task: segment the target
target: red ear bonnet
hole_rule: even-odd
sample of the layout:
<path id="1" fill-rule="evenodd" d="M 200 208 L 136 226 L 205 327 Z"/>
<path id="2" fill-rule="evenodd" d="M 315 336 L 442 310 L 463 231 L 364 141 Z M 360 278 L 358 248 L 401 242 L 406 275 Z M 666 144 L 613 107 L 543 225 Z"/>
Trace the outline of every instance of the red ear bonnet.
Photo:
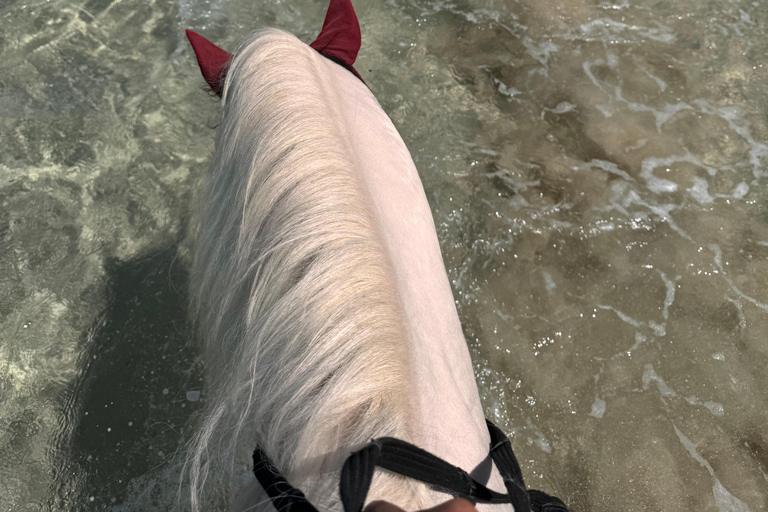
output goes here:
<path id="1" fill-rule="evenodd" d="M 356 76 L 360 77 L 353 66 L 361 45 L 361 34 L 358 20 L 350 0 L 331 0 L 321 32 L 317 38 L 310 46 L 324 56 L 334 57 L 340 60 L 350 68 Z"/>
<path id="2" fill-rule="evenodd" d="M 204 78 L 213 91 L 220 97 L 222 95 L 226 69 L 233 56 L 233 55 L 215 45 L 202 36 L 190 30 L 186 30 L 186 34 L 192 46 L 197 58 L 198 63 Z"/>
<path id="3" fill-rule="evenodd" d="M 350 0 L 331 0 L 321 32 L 314 42 L 309 45 L 322 55 L 335 61 L 348 69 L 362 81 L 362 79 L 353 66 L 361 45 L 361 35 L 359 23 Z M 222 95 L 224 82 L 229 63 L 234 56 L 215 45 L 202 36 L 190 30 L 186 30 L 186 34 L 192 46 L 204 78 L 213 91 L 218 95 Z"/>

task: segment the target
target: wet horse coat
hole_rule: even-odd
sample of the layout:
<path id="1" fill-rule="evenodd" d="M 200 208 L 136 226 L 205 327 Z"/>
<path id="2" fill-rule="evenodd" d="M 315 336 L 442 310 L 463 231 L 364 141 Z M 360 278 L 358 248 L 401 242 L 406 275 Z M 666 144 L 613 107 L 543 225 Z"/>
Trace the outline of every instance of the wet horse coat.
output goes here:
<path id="1" fill-rule="evenodd" d="M 338 472 L 346 455 L 373 437 L 392 436 L 409 441 L 462 468 L 500 492 L 505 486 L 488 458 L 489 438 L 468 352 L 442 259 L 431 212 L 416 167 L 400 135 L 369 89 L 352 71 L 349 56 L 333 45 L 334 38 L 349 40 L 348 27 L 325 41 L 326 56 L 283 31 L 268 29 L 249 36 L 231 60 L 191 35 L 203 71 L 212 87 L 224 95 L 211 174 L 204 190 L 192 282 L 194 309 L 206 346 L 210 409 L 190 453 L 194 507 L 212 460 L 223 460 L 234 470 L 258 443 L 279 469 L 315 503 L 338 509 Z M 444 501 L 447 497 L 393 475 L 377 475 L 368 499 L 385 499 L 405 507 L 424 507 Z M 243 508 L 254 504 L 254 483 L 237 500 Z M 350 3 L 333 0 L 324 33 L 334 13 Z M 486 506 L 500 512 L 509 505 Z"/>

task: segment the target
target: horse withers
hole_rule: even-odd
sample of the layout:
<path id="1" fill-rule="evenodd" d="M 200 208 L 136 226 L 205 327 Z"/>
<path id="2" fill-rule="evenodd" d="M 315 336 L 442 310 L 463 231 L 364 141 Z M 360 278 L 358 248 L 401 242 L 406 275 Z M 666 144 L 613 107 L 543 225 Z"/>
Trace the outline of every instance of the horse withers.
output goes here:
<path id="1" fill-rule="evenodd" d="M 275 505 L 358 512 L 364 503 L 382 499 L 408 510 L 422 509 L 445 501 L 450 493 L 478 503 L 477 507 L 500 512 L 527 507 L 529 501 L 516 461 L 504 463 L 508 442 L 494 434 L 485 421 L 469 355 L 446 274 L 429 205 L 412 158 L 398 132 L 353 66 L 360 44 L 360 28 L 349 0 L 332 0 L 320 36 L 309 46 L 280 29 L 254 31 L 231 56 L 195 33 L 188 32 L 206 82 L 222 98 L 215 151 L 199 210 L 191 284 L 193 313 L 205 346 L 208 409 L 190 448 L 188 462 L 193 510 L 202 509 L 201 496 L 211 470 L 223 467 L 232 487 L 253 458 L 257 478 L 235 492 L 233 508 L 247 510 L 262 502 L 265 491 Z"/>

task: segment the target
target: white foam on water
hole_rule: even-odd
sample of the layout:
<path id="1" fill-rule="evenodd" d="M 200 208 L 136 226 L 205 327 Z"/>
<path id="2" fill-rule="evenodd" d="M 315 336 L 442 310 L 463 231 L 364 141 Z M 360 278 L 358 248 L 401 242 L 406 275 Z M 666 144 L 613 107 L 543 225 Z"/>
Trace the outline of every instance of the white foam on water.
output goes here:
<path id="1" fill-rule="evenodd" d="M 622 86 L 605 84 L 594 75 L 591 68 L 595 66 L 601 66 L 606 65 L 613 68 L 618 67 L 618 60 L 614 54 L 608 53 L 606 59 L 596 59 L 592 61 L 585 61 L 582 65 L 583 70 L 594 86 L 609 96 L 612 101 L 625 105 L 631 112 L 649 113 L 654 116 L 657 132 L 661 133 L 661 128 L 681 111 L 696 110 L 690 104 L 680 101 L 673 103 L 666 103 L 660 108 L 643 103 L 628 100 L 624 97 Z M 618 110 L 611 105 L 594 104 L 594 106 L 606 117 L 612 117 Z"/>
<path id="2" fill-rule="evenodd" d="M 627 172 L 623 170 L 616 164 L 609 161 L 598 159 L 593 159 L 589 161 L 573 167 L 573 170 L 577 171 L 588 170 L 592 168 L 597 168 L 620 177 L 629 182 L 636 182 Z"/>
<path id="3" fill-rule="evenodd" d="M 668 85 L 665 81 L 658 77 L 652 74 L 646 70 L 644 70 L 644 73 L 650 78 L 656 82 L 661 92 L 665 92 L 668 87 Z"/>
<path id="4" fill-rule="evenodd" d="M 717 199 L 743 199 L 749 191 L 749 185 L 744 182 L 742 182 L 735 186 L 730 194 L 717 194 L 711 195 L 708 190 L 709 184 L 705 179 L 697 176 L 692 179 L 693 185 L 688 189 L 688 193 L 700 204 L 704 205 L 713 203 Z"/>
<path id="5" fill-rule="evenodd" d="M 679 396 L 677 392 L 667 384 L 663 378 L 657 374 L 652 364 L 646 364 L 644 372 L 642 376 L 643 389 L 646 390 L 650 388 L 651 384 L 655 383 L 660 393 L 662 401 L 666 398 L 675 398 Z M 700 401 L 695 395 L 691 395 L 685 398 L 686 402 L 693 405 L 706 407 L 714 416 L 722 416 L 726 413 L 723 404 L 712 401 Z"/>
<path id="6" fill-rule="evenodd" d="M 630 7 L 629 0 L 624 0 L 619 3 L 600 3 L 599 8 L 606 10 L 612 10 L 617 11 L 626 9 Z"/>
<path id="7" fill-rule="evenodd" d="M 528 419 L 526 422 L 528 429 L 532 430 L 535 437 L 529 437 L 529 442 L 535 445 L 544 452 L 548 454 L 552 454 L 552 449 L 551 444 L 544 434 Z"/>
<path id="8" fill-rule="evenodd" d="M 559 50 L 558 45 L 550 41 L 546 41 L 538 43 L 533 40 L 530 37 L 526 36 L 522 38 L 522 42 L 526 49 L 529 55 L 539 62 L 544 69 L 548 69 L 548 63 L 551 57 L 551 55 Z"/>
<path id="9" fill-rule="evenodd" d="M 722 251 L 717 244 L 709 244 L 708 247 L 714 254 L 714 261 L 719 270 L 719 274 L 725 279 L 732 291 L 742 298 L 746 300 L 761 309 L 768 311 L 768 304 L 763 303 L 748 295 L 741 291 L 726 273 L 723 266 L 722 259 Z"/>
<path id="10" fill-rule="evenodd" d="M 571 112 L 576 110 L 576 106 L 566 101 L 560 103 L 553 109 L 551 111 L 556 114 L 561 114 Z"/>
<path id="11" fill-rule="evenodd" d="M 595 86 L 602 91 L 609 94 L 604 88 L 602 83 L 592 72 L 592 67 L 606 65 L 606 61 L 602 59 L 598 59 L 591 61 L 585 60 L 582 66 L 583 71 L 588 77 L 593 84 Z M 605 111 L 601 110 L 605 117 L 610 117 L 612 114 L 611 108 L 607 107 Z"/>
<path id="12" fill-rule="evenodd" d="M 652 204 L 642 198 L 638 192 L 633 189 L 626 186 L 626 183 L 618 181 L 612 185 L 612 192 L 613 194 L 609 210 L 616 210 L 632 218 L 638 217 L 640 215 L 629 210 L 633 205 L 641 206 L 654 215 L 658 221 L 667 223 L 671 229 L 677 233 L 683 238 L 689 241 L 693 241 L 692 237 L 678 225 L 671 215 L 671 212 L 680 208 L 680 206 L 673 203 L 659 204 Z"/>
<path id="13" fill-rule="evenodd" d="M 692 395 L 686 398 L 686 400 L 689 404 L 694 405 L 699 405 L 703 406 L 709 410 L 713 415 L 718 416 L 723 416 L 725 412 L 723 404 L 713 401 L 709 401 L 701 402 L 695 395 Z"/>
<path id="14" fill-rule="evenodd" d="M 724 487 L 717 477 L 710 463 L 696 451 L 697 446 L 692 442 L 673 424 L 675 432 L 683 445 L 689 453 L 691 457 L 705 467 L 714 480 L 713 489 L 714 500 L 717 507 L 720 512 L 751 512 L 750 507 L 745 503 L 734 496 Z"/>
<path id="15" fill-rule="evenodd" d="M 666 291 L 664 301 L 661 307 L 663 321 L 659 323 L 652 320 L 645 322 L 636 319 L 612 306 L 600 304 L 597 305 L 598 308 L 614 312 L 621 320 L 635 328 L 639 329 L 647 325 L 656 337 L 662 337 L 666 335 L 666 322 L 669 317 L 669 309 L 673 304 L 675 299 L 676 285 L 675 281 L 668 278 L 666 274 L 661 271 L 657 270 L 665 285 Z M 629 355 L 644 342 L 647 338 L 638 331 L 635 337 L 635 343 L 628 351 Z"/>
<path id="16" fill-rule="evenodd" d="M 739 317 L 739 329 L 743 329 L 747 327 L 747 323 L 746 318 L 743 311 L 743 303 L 733 298 L 726 295 L 725 299 L 733 304 L 737 309 Z"/>
<path id="17" fill-rule="evenodd" d="M 741 110 L 737 107 L 712 107 L 709 102 L 703 99 L 694 100 L 694 103 L 702 112 L 719 117 L 727 121 L 731 129 L 741 136 L 743 140 L 749 144 L 750 148 L 749 155 L 754 179 L 765 177 L 767 173 L 763 168 L 763 161 L 768 155 L 768 144 L 756 141 L 749 126 L 748 122 L 744 120 Z"/>
<path id="18" fill-rule="evenodd" d="M 688 193 L 700 204 L 709 204 L 713 202 L 714 198 L 709 194 L 708 187 L 708 182 L 702 178 L 698 177 L 694 177 L 692 181 L 693 181 L 693 185 L 688 189 Z"/>
<path id="19" fill-rule="evenodd" d="M 631 348 L 627 351 L 627 355 L 631 356 L 631 353 L 641 346 L 644 343 L 648 340 L 648 338 L 638 331 L 636 331 L 635 336 L 635 342 Z"/>
<path id="20" fill-rule="evenodd" d="M 662 378 L 656 373 L 652 364 L 646 364 L 644 372 L 642 376 L 643 389 L 646 390 L 650 387 L 651 383 L 655 382 L 662 398 L 670 398 L 678 396 L 677 392 L 667 385 L 663 378 Z"/>
<path id="21" fill-rule="evenodd" d="M 561 102 L 553 108 L 543 107 L 540 117 L 543 121 L 546 112 L 550 112 L 558 115 L 567 113 L 572 112 L 576 110 L 576 106 L 568 101 Z"/>
<path id="22" fill-rule="evenodd" d="M 519 194 L 514 196 L 509 200 L 512 201 L 518 200 L 523 202 L 519 206 L 527 206 L 528 204 L 526 200 L 519 195 L 520 192 L 532 187 L 536 187 L 540 185 L 540 180 L 528 181 L 519 181 L 514 179 L 510 176 L 510 172 L 506 169 L 499 169 L 485 175 L 487 179 L 495 178 L 503 182 L 505 186 Z"/>
<path id="23" fill-rule="evenodd" d="M 662 109 L 657 108 L 641 103 L 630 101 L 624 98 L 621 86 L 616 86 L 615 91 L 615 98 L 626 105 L 629 110 L 636 112 L 647 112 L 652 114 L 655 118 L 657 131 L 661 133 L 661 127 L 676 116 L 679 112 L 693 109 L 688 103 L 682 102 L 678 102 L 673 104 L 669 103 L 665 103 Z"/>
<path id="24" fill-rule="evenodd" d="M 665 285 L 666 289 L 666 293 L 663 306 L 662 312 L 662 316 L 666 322 L 669 317 L 669 308 L 674 304 L 676 288 L 676 283 L 668 277 L 663 271 L 657 270 Z"/>
<path id="25" fill-rule="evenodd" d="M 599 419 L 600 419 L 604 416 L 606 409 L 606 402 L 600 398 L 596 397 L 592 405 L 592 409 L 589 415 Z"/>
<path id="26" fill-rule="evenodd" d="M 614 312 L 621 320 L 630 325 L 636 328 L 643 327 L 644 323 L 633 318 L 612 306 L 597 304 L 596 307 L 600 309 L 607 310 Z"/>
<path id="27" fill-rule="evenodd" d="M 544 279 L 545 285 L 545 289 L 550 293 L 551 293 L 555 290 L 557 286 L 552 276 L 549 272 L 545 271 L 541 271 Z"/>
<path id="28" fill-rule="evenodd" d="M 677 183 L 657 177 L 653 171 L 659 168 L 663 168 L 668 172 L 672 171 L 672 167 L 677 163 L 690 163 L 696 166 L 706 169 L 710 176 L 714 176 L 718 172 L 716 168 L 707 165 L 703 163 L 689 151 L 687 149 L 683 155 L 674 155 L 666 158 L 654 157 L 649 157 L 643 160 L 641 167 L 641 176 L 646 180 L 647 188 L 656 194 L 676 191 L 678 187 Z"/>
<path id="29" fill-rule="evenodd" d="M 745 197 L 749 190 L 749 185 L 743 182 L 737 185 L 732 192 L 731 197 L 739 199 Z"/>
<path id="30" fill-rule="evenodd" d="M 500 80 L 494 77 L 493 80 L 496 86 L 499 93 L 503 95 L 508 97 L 508 99 L 517 101 L 516 96 L 522 94 L 522 92 L 514 87 L 508 86 Z"/>
<path id="31" fill-rule="evenodd" d="M 702 404 L 716 416 L 723 416 L 725 413 L 723 404 L 717 402 L 711 401 L 707 401 Z"/>
<path id="32" fill-rule="evenodd" d="M 582 34 L 588 38 L 595 37 L 596 39 L 603 40 L 607 38 L 614 39 L 619 36 L 627 37 L 629 40 L 634 41 L 638 35 L 642 38 L 646 38 L 665 43 L 673 43 L 676 38 L 674 30 L 658 23 L 657 28 L 650 28 L 635 24 L 628 24 L 608 18 L 598 18 L 583 24 L 579 27 Z"/>
<path id="33" fill-rule="evenodd" d="M 656 336 L 662 337 L 666 335 L 666 327 L 665 323 L 658 323 L 652 320 L 648 320 L 648 325 L 652 330 Z"/>

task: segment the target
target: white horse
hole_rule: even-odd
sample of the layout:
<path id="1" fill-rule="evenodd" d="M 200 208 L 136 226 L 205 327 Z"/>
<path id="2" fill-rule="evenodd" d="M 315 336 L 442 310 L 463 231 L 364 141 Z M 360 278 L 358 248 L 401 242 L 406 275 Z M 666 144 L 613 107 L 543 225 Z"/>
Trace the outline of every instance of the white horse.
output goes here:
<path id="1" fill-rule="evenodd" d="M 192 274 L 193 313 L 205 344 L 209 408 L 188 456 L 193 509 L 200 510 L 200 495 L 212 464 L 227 466 L 230 473 L 248 462 L 257 445 L 286 480 L 300 489 L 319 510 L 340 510 L 339 477 L 346 457 L 373 439 L 386 436 L 407 441 L 466 471 L 487 488 L 506 494 L 505 483 L 488 454 L 491 441 L 427 199 L 409 151 L 385 112 L 352 67 L 360 42 L 359 28 L 349 0 L 332 0 L 321 36 L 310 47 L 286 32 L 265 28 L 246 37 L 233 57 L 190 32 L 205 78 L 223 99 L 210 175 L 204 188 Z M 376 471 L 366 499 L 388 501 L 408 510 L 422 509 L 447 500 L 447 496 L 422 483 L 387 471 Z M 255 479 L 232 500 L 242 510 L 257 505 L 265 495 Z M 513 510 L 510 504 L 477 505 L 498 512 Z"/>

